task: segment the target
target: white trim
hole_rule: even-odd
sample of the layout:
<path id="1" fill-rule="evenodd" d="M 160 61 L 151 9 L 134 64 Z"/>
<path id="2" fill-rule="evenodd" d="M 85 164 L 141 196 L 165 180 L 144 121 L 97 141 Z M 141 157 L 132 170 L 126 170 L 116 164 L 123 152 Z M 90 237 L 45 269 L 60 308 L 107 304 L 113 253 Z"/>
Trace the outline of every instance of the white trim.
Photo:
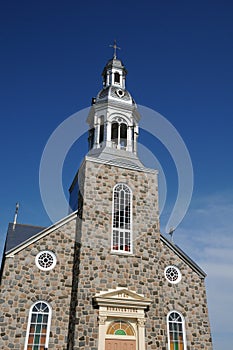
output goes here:
<path id="1" fill-rule="evenodd" d="M 137 333 L 135 328 L 131 320 L 131 323 L 129 320 L 120 318 L 121 319 L 114 318 L 112 321 L 111 319 L 107 325 L 107 328 L 105 336 L 105 339 L 123 339 L 136 340 L 136 337 Z M 133 334 L 134 335 L 129 335 L 125 334 L 122 338 L 120 335 L 110 334 L 107 333 L 114 323 L 119 323 L 117 322 L 121 323 L 128 324 L 129 328 L 132 330 Z"/>
<path id="2" fill-rule="evenodd" d="M 174 265 L 170 265 L 166 267 L 164 271 L 164 275 L 166 279 L 169 283 L 176 284 L 180 282 L 182 278 L 182 275 L 179 269 L 179 268 Z M 167 270 L 169 269 L 174 269 L 176 271 L 177 275 L 177 279 L 175 280 L 170 280 L 168 276 L 167 275 Z"/>
<path id="3" fill-rule="evenodd" d="M 117 166 L 118 168 L 122 168 L 132 170 L 136 170 L 142 172 L 158 175 L 158 170 L 151 169 L 143 167 L 139 167 L 136 163 L 135 165 L 131 163 L 132 164 L 126 163 L 128 164 L 121 162 L 123 161 L 116 162 L 118 161 L 115 162 L 111 160 L 107 160 L 102 158 L 94 158 L 94 156 L 90 155 L 85 157 L 84 161 L 87 160 L 94 163 L 99 163 L 109 165 Z M 139 159 L 137 158 L 133 158 L 132 161 L 139 161 Z M 119 156 L 119 153 L 118 156 L 121 160 L 122 158 L 125 154 L 122 153 L 122 156 Z M 125 152 L 130 153 L 131 156 L 132 154 L 132 152 L 122 151 L 121 149 L 121 152 Z M 116 161 L 117 159 L 117 154 L 116 156 Z"/>
<path id="4" fill-rule="evenodd" d="M 30 245 L 30 244 L 35 243 L 35 242 L 49 234 L 55 230 L 61 227 L 67 223 L 72 220 L 77 216 L 78 210 L 76 210 L 76 211 L 67 216 L 56 223 L 45 229 L 40 232 L 34 236 L 28 239 L 16 247 L 11 250 L 6 254 L 6 258 L 12 257 L 19 252 Z"/>
<path id="5" fill-rule="evenodd" d="M 173 243 L 171 242 L 161 234 L 160 235 L 160 240 L 165 244 L 179 257 L 186 263 L 198 274 L 200 278 L 204 279 L 206 276 L 206 274 L 193 260 L 177 246 Z"/>
<path id="6" fill-rule="evenodd" d="M 49 310 L 47 326 L 46 333 L 46 337 L 45 348 L 48 348 L 49 342 L 49 338 L 51 325 L 52 313 L 52 309 L 48 302 L 47 302 L 43 300 L 37 300 L 35 303 L 34 302 L 30 308 L 28 316 L 28 320 L 27 329 L 26 333 L 24 350 L 27 350 L 28 344 L 29 334 L 31 323 L 32 310 L 34 306 L 38 303 L 44 303 L 48 306 Z"/>
<path id="7" fill-rule="evenodd" d="M 48 271 L 53 269 L 56 265 L 57 260 L 56 256 L 53 252 L 48 250 L 43 250 L 45 251 L 41 251 L 36 255 L 35 260 L 36 265 L 40 270 L 44 271 Z M 42 255 L 45 254 L 51 255 L 51 256 L 53 260 L 51 266 L 45 267 L 43 267 L 40 263 L 39 258 L 40 260 L 41 255 Z"/>
<path id="8" fill-rule="evenodd" d="M 185 350 L 187 349 L 186 334 L 185 324 L 185 320 L 182 314 L 176 310 L 174 310 L 170 311 L 167 315 L 167 332 L 168 346 L 168 350 L 170 350 L 170 339 L 169 322 L 169 317 L 171 314 L 172 313 L 176 313 L 181 317 L 182 321 L 182 326 L 183 342 L 183 350 Z"/>
<path id="9" fill-rule="evenodd" d="M 132 117 L 125 114 L 123 113 L 125 112 L 117 112 L 113 111 L 108 117 L 108 121 L 112 123 L 115 122 L 117 122 L 119 124 L 118 118 L 120 118 L 123 120 L 119 123 L 124 123 L 128 126 L 133 125 L 131 119 Z"/>

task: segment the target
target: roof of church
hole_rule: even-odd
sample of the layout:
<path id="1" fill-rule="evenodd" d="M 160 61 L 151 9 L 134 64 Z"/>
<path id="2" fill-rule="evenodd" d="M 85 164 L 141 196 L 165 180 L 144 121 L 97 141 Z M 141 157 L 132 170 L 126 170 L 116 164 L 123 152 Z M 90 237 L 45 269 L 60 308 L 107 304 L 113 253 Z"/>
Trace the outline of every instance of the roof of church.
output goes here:
<path id="1" fill-rule="evenodd" d="M 194 270 L 202 277 L 206 277 L 206 273 L 200 268 L 200 266 L 195 263 L 181 248 L 172 242 L 167 239 L 164 235 L 160 234 L 161 241 L 164 243 L 178 255 L 184 261 L 190 265 L 191 265 Z"/>
<path id="2" fill-rule="evenodd" d="M 14 229 L 12 223 L 9 224 L 7 235 L 5 248 L 4 253 L 7 256 L 14 254 L 23 249 L 27 246 L 33 243 L 52 232 L 75 218 L 78 214 L 78 210 L 77 210 L 66 216 L 57 222 L 48 227 L 37 226 L 20 224 L 16 224 Z"/>
<path id="3" fill-rule="evenodd" d="M 15 251 L 23 249 L 24 246 L 33 242 L 52 231 L 64 223 L 70 220 L 77 215 L 78 211 L 75 211 L 67 216 L 56 223 L 47 228 L 45 227 L 29 225 L 21 224 L 16 224 L 14 227 L 13 223 L 9 223 L 6 241 L 5 250 L 5 254 L 10 254 Z M 206 274 L 182 249 L 172 242 L 170 241 L 164 236 L 160 234 L 161 241 L 167 245 L 176 254 L 184 261 L 196 271 L 200 277 L 205 278 Z"/>
<path id="4" fill-rule="evenodd" d="M 45 227 L 22 224 L 18 224 L 9 223 L 6 240 L 5 252 L 7 253 L 9 251 L 13 249 L 30 238 L 34 236 L 41 231 L 45 229 Z"/>

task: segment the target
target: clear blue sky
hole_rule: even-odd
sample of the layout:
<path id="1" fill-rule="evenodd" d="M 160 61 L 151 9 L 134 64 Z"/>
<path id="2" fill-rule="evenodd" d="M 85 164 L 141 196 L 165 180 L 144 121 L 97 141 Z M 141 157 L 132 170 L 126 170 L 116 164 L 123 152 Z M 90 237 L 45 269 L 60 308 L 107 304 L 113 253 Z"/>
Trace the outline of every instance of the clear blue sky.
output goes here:
<path id="1" fill-rule="evenodd" d="M 188 147 L 193 163 L 195 184 L 192 203 L 187 215 L 175 233 L 175 241 L 207 271 L 207 280 L 209 307 L 215 350 L 230 348 L 233 339 L 232 322 L 228 301 L 232 306 L 233 282 L 233 244 L 232 235 L 233 187 L 232 183 L 233 163 L 232 155 L 233 145 L 232 131 L 233 125 L 233 7 L 232 1 L 144 1 L 138 3 L 134 1 L 103 2 L 89 1 L 12 1 L 0 4 L 0 28 L 1 62 L 0 68 L 1 154 L 0 233 L 2 242 L 7 229 L 8 222 L 12 221 L 16 202 L 20 201 L 19 222 L 48 226 L 50 222 L 41 202 L 38 178 L 40 159 L 45 145 L 51 133 L 66 118 L 81 109 L 89 106 L 91 99 L 101 88 L 101 73 L 106 61 L 113 55 L 109 45 L 116 38 L 121 48 L 119 55 L 128 69 L 127 86 L 138 104 L 150 107 L 165 116 L 177 129 Z M 172 207 L 177 185 L 174 166 L 169 166 L 169 157 L 158 144 L 158 151 L 154 151 L 164 168 L 168 182 L 168 197 L 161 224 Z M 68 157 L 63 171 L 64 189 L 66 193 L 80 162 L 79 153 L 73 150 Z"/>

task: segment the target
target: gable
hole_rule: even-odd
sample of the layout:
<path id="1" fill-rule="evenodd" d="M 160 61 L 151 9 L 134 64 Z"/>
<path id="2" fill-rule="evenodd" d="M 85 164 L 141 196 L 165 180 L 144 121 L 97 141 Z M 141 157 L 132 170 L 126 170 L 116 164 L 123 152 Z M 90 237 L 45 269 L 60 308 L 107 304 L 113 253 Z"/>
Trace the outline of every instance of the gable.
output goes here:
<path id="1" fill-rule="evenodd" d="M 170 241 L 162 235 L 160 233 L 160 238 L 162 243 L 172 251 L 180 258 L 194 271 L 202 278 L 204 278 L 206 277 L 206 273 L 187 255 L 184 251 L 172 242 Z"/>
<path id="2" fill-rule="evenodd" d="M 97 294 L 94 296 L 94 300 L 98 305 L 107 307 L 108 306 L 112 306 L 117 305 L 122 307 L 127 306 L 131 308 L 137 307 L 145 309 L 151 303 L 150 299 L 144 297 L 144 295 L 135 292 L 126 288 L 117 287 L 116 289 L 112 289 L 106 292 L 101 292 Z"/>
<path id="3" fill-rule="evenodd" d="M 129 288 L 123 288 L 119 287 L 115 289 L 111 289 L 107 292 L 101 292 L 97 294 L 96 295 L 95 297 L 105 298 L 112 299 L 121 299 L 142 300 L 146 300 L 144 296 L 128 289 Z"/>
<path id="4" fill-rule="evenodd" d="M 22 250 L 31 244 L 36 242 L 42 238 L 48 235 L 52 232 L 61 227 L 70 221 L 77 217 L 77 212 L 79 211 L 76 211 L 62 219 L 56 223 L 47 228 L 43 229 L 42 227 L 38 227 L 38 231 L 32 235 L 25 239 L 21 241 L 18 245 L 14 245 L 14 247 L 8 250 L 5 250 L 5 255 L 6 257 L 13 256 L 18 252 Z M 25 234 L 22 236 L 25 237 Z M 27 225 L 23 225 L 21 226 L 25 226 Z"/>

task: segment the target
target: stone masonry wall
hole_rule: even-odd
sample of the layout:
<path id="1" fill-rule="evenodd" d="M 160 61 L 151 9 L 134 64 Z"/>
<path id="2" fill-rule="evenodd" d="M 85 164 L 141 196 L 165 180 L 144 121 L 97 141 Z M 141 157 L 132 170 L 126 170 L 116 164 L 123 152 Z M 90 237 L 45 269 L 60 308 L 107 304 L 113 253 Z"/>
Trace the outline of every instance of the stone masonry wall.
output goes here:
<path id="1" fill-rule="evenodd" d="M 93 162 L 87 160 L 82 169 L 85 179 L 80 179 L 81 189 L 83 196 L 83 213 L 79 223 L 80 227 L 80 248 L 79 283 L 77 293 L 77 305 L 74 350 L 98 350 L 98 308 L 93 306 L 93 297 L 98 292 L 118 287 L 126 287 L 140 294 L 144 294 L 152 302 L 146 315 L 146 350 L 154 349 L 167 350 L 167 325 L 166 317 L 169 312 L 175 310 L 182 313 L 185 318 L 187 338 L 187 350 L 212 350 L 207 309 L 204 281 L 197 273 L 160 240 L 158 216 L 158 195 L 156 175 Z M 112 214 L 112 189 L 118 183 L 125 183 L 132 189 L 133 197 L 133 255 L 123 255 L 111 253 L 110 245 Z M 165 267 L 172 264 L 176 265 L 182 273 L 182 281 L 175 285 L 168 283 L 164 276 Z"/>
<path id="2" fill-rule="evenodd" d="M 119 287 L 126 287 L 150 299 L 151 304 L 146 312 L 146 350 L 168 350 L 166 317 L 169 312 L 175 310 L 182 313 L 185 319 L 187 344 L 187 350 L 212 350 L 205 289 L 203 277 L 196 272 L 165 243 L 160 239 L 158 209 L 158 193 L 156 173 L 126 169 L 111 165 L 102 164 L 88 160 L 83 163 L 80 173 L 79 186 L 83 200 L 82 210 L 77 217 L 19 252 L 13 257 L 6 258 L 3 274 L 0 296 L 0 326 L 1 332 L 0 349 L 24 349 L 29 309 L 36 300 L 45 300 L 52 306 L 52 316 L 49 349 L 67 350 L 98 350 L 98 309 L 92 302 L 96 293 Z M 112 196 L 112 189 L 118 183 L 125 183 L 131 188 L 133 195 L 133 255 L 111 254 Z M 57 255 L 57 264 L 53 270 L 46 272 L 39 270 L 35 263 L 35 257 L 40 250 L 52 250 Z M 181 270 L 182 278 L 178 284 L 171 284 L 165 279 L 164 270 L 167 265 L 175 265 Z"/>
<path id="3" fill-rule="evenodd" d="M 49 303 L 52 309 L 52 318 L 49 345 L 49 349 L 63 350 L 67 348 L 67 340 L 70 312 L 70 302 L 72 287 L 72 280 L 74 251 L 76 227 L 76 218 L 53 232 L 22 250 L 13 257 L 6 258 L 3 274 L 0 295 L 0 326 L 1 332 L 0 345 L 0 349 L 24 349 L 29 310 L 32 304 L 38 300 L 43 300 Z M 56 266 L 50 271 L 42 271 L 35 265 L 35 258 L 38 252 L 43 250 L 50 250 L 55 253 L 57 260 Z"/>

